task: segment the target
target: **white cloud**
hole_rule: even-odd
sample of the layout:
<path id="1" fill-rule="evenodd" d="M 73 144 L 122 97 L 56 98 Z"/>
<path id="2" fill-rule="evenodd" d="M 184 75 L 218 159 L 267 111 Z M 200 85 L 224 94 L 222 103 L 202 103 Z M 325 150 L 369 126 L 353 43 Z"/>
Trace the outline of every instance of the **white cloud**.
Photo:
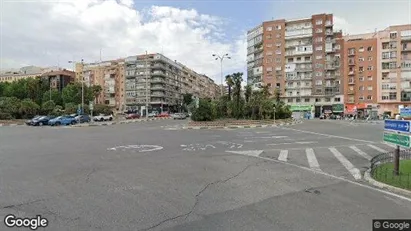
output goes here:
<path id="1" fill-rule="evenodd" d="M 228 53 L 232 56 L 232 60 L 224 61 L 225 71 L 243 71 L 245 66 L 246 48 L 245 32 L 238 35 L 239 39 L 231 42 L 221 42 L 226 35 L 223 27 L 227 24 L 227 20 L 211 15 L 202 14 L 194 9 L 182 9 L 164 6 L 153 6 L 147 9 L 133 9 L 133 0 L 73 0 L 69 1 L 41 2 L 4 2 L 2 8 L 1 35 L 2 51 L 0 59 L 3 68 L 14 67 L 17 63 L 21 65 L 29 64 L 47 66 L 61 65 L 70 68 L 68 60 L 84 58 L 88 63 L 99 60 L 100 47 L 102 51 L 102 59 L 111 59 L 144 53 L 147 49 L 148 53 L 163 52 L 167 56 L 184 64 L 200 73 L 204 73 L 219 81 L 220 65 L 211 57 L 212 53 Z"/>

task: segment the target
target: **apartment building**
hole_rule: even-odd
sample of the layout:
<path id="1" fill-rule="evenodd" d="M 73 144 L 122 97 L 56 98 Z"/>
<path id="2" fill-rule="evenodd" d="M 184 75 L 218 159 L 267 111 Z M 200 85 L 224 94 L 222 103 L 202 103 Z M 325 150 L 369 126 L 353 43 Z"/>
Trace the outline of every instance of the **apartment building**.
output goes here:
<path id="1" fill-rule="evenodd" d="M 62 92 L 63 88 L 67 86 L 69 84 L 74 82 L 75 78 L 75 72 L 64 69 L 60 69 L 62 70 L 52 70 L 45 73 L 44 73 L 39 77 L 48 82 L 51 89 L 55 89 L 59 91 L 60 92 Z"/>
<path id="2" fill-rule="evenodd" d="M 341 57 L 342 47 L 344 43 L 342 39 L 342 31 L 333 31 L 333 14 L 318 14 L 307 18 L 288 20 L 283 19 L 264 22 L 247 33 L 248 42 L 247 55 L 247 82 L 256 88 L 262 85 L 268 85 L 273 93 L 274 89 L 280 90 L 281 97 L 291 106 L 291 111 L 302 111 L 314 113 L 318 116 L 323 113 L 342 113 L 344 99 L 343 86 L 341 79 L 343 68 Z"/>
<path id="3" fill-rule="evenodd" d="M 115 60 L 111 60 L 99 62 L 91 63 L 76 63 L 76 77 L 78 82 L 81 82 L 81 77 L 83 77 L 85 85 L 89 87 L 95 85 L 99 85 L 102 87 L 102 91 L 99 96 L 97 96 L 94 103 L 99 104 L 104 104 L 112 107 L 119 111 L 125 110 L 124 104 L 125 98 L 125 90 L 124 86 L 125 82 L 125 76 L 124 78 L 125 71 L 124 67 L 125 61 L 124 59 L 117 59 Z"/>
<path id="4" fill-rule="evenodd" d="M 379 114 L 387 113 L 393 115 L 399 113 L 399 108 L 406 106 L 411 106 L 411 25 L 401 25 L 399 26 L 392 26 L 380 31 L 366 34 L 344 36 L 344 60 L 346 61 L 344 67 L 345 104 L 346 114 L 356 114 L 360 116 L 375 116 Z"/>
<path id="5" fill-rule="evenodd" d="M 150 110 L 165 111 L 174 110 L 178 110 L 179 106 L 183 104 L 183 94 L 190 93 L 195 97 L 202 98 L 210 98 L 214 99 L 219 97 L 218 87 L 213 80 L 205 75 L 199 74 L 175 60 L 174 61 L 159 53 L 152 54 L 140 55 L 127 57 L 125 60 L 125 107 L 128 109 L 144 109 L 147 102 Z"/>
<path id="6" fill-rule="evenodd" d="M 44 67 L 31 66 L 27 66 L 21 68 L 17 70 L 9 71 L 2 72 L 0 75 L 0 82 L 12 82 L 17 81 L 21 79 L 33 78 L 37 78 L 41 77 L 44 73 L 52 71 L 57 71 L 62 69 L 55 67 L 48 67 L 44 68 Z"/>
<path id="7" fill-rule="evenodd" d="M 377 81 L 378 67 L 377 69 L 378 57 L 377 40 L 376 33 L 368 33 L 370 34 L 365 34 L 349 36 L 344 36 L 344 51 L 343 53 L 345 78 L 343 78 L 345 101 L 345 114 L 359 114 L 362 118 L 362 114 L 370 114 L 365 112 L 365 110 L 375 109 L 378 107 L 377 102 L 377 94 L 378 88 Z"/>
<path id="8" fill-rule="evenodd" d="M 378 32 L 378 48 L 379 53 L 377 69 L 382 70 L 378 72 L 377 81 L 378 89 L 377 93 L 379 108 L 379 113 L 386 113 L 391 112 L 391 114 L 399 113 L 399 108 L 405 106 L 411 106 L 411 25 L 401 25 L 397 26 L 391 26 L 383 30 Z"/>

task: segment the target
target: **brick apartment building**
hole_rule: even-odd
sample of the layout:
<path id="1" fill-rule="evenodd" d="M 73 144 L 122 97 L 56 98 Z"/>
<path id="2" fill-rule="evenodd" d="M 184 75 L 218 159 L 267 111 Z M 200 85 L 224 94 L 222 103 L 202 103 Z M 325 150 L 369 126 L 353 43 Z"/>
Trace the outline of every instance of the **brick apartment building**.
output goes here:
<path id="1" fill-rule="evenodd" d="M 322 113 L 335 112 L 342 113 L 343 109 L 344 96 L 341 81 L 343 75 L 342 54 L 343 47 L 342 32 L 333 30 L 333 14 L 318 14 L 307 18 L 288 20 L 283 19 L 264 22 L 257 27 L 249 31 L 247 37 L 248 41 L 247 56 L 247 75 L 248 83 L 256 87 L 263 85 L 268 85 L 272 92 L 276 89 L 280 91 L 282 97 L 294 112 L 310 112 L 318 116 Z"/>
<path id="2" fill-rule="evenodd" d="M 40 78 L 41 78 L 46 81 L 48 81 L 51 89 L 55 89 L 59 91 L 60 92 L 62 92 L 63 88 L 67 86 L 69 84 L 74 82 L 75 80 L 75 72 L 64 69 L 60 69 L 62 70 L 58 70 L 54 71 L 52 70 L 45 73 L 41 74 Z"/>
<path id="3" fill-rule="evenodd" d="M 399 113 L 399 108 L 406 106 L 411 106 L 411 25 L 402 25 L 398 26 L 391 26 L 383 30 L 372 33 L 357 35 L 344 36 L 344 43 L 345 76 L 344 80 L 345 92 L 345 101 L 346 113 L 358 114 L 360 116 L 365 116 L 369 115 L 373 116 L 385 113 L 393 115 Z"/>

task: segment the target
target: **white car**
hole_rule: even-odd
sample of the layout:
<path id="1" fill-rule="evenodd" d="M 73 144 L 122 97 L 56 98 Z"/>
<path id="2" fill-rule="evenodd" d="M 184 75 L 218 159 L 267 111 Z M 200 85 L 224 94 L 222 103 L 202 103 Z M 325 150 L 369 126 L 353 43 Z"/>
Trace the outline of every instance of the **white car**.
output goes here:
<path id="1" fill-rule="evenodd" d="M 113 119 L 113 115 L 109 115 L 99 114 L 98 116 L 94 116 L 93 119 L 95 121 L 112 121 Z"/>

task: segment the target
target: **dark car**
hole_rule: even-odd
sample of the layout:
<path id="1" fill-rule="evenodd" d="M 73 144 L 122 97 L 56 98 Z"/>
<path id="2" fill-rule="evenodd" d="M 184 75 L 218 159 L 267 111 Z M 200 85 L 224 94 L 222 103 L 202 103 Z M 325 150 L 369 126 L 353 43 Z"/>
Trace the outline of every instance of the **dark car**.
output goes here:
<path id="1" fill-rule="evenodd" d="M 28 126 L 32 125 L 33 120 L 39 119 L 39 118 L 43 116 L 38 115 L 36 116 L 33 117 L 33 118 L 26 121 L 25 120 L 26 125 L 30 125 Z"/>
<path id="2" fill-rule="evenodd" d="M 79 115 L 74 118 L 81 123 L 88 123 L 92 120 L 91 119 L 89 115 Z"/>
<path id="3" fill-rule="evenodd" d="M 53 116 L 43 116 L 32 120 L 31 125 L 34 126 L 39 126 L 48 125 L 49 120 L 56 118 Z"/>
<path id="4" fill-rule="evenodd" d="M 127 117 L 124 118 L 129 119 L 139 119 L 140 117 L 140 115 L 136 113 L 132 113 L 125 116 Z"/>

